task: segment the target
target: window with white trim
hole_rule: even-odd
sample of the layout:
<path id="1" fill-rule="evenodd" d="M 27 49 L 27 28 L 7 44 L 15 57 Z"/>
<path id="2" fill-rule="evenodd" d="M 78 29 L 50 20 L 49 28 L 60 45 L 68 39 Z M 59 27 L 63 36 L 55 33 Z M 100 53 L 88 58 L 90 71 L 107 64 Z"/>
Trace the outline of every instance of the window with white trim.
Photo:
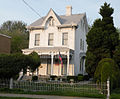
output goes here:
<path id="1" fill-rule="evenodd" d="M 84 52 L 84 40 L 80 39 L 80 50 L 83 50 Z"/>
<path id="2" fill-rule="evenodd" d="M 82 49 L 84 52 L 84 40 L 81 42 L 83 43 L 82 45 Z"/>
<path id="3" fill-rule="evenodd" d="M 63 33 L 62 36 L 62 45 L 68 45 L 68 33 Z"/>
<path id="4" fill-rule="evenodd" d="M 48 40 L 48 45 L 51 46 L 53 45 L 54 38 L 54 34 L 53 33 L 49 33 Z"/>
<path id="5" fill-rule="evenodd" d="M 82 39 L 80 39 L 80 50 L 82 50 Z"/>
<path id="6" fill-rule="evenodd" d="M 40 34 L 35 34 L 35 41 L 34 45 L 37 46 L 39 46 L 40 42 Z"/>

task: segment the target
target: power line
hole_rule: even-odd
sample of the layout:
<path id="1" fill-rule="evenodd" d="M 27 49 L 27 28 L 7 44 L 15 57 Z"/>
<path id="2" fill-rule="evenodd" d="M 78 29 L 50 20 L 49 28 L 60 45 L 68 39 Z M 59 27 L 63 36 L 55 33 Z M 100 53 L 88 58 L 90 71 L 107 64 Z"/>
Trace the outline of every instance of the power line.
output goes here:
<path id="1" fill-rule="evenodd" d="M 28 7 L 40 17 L 41 17 L 39 13 L 34 9 L 24 0 L 22 0 Z"/>

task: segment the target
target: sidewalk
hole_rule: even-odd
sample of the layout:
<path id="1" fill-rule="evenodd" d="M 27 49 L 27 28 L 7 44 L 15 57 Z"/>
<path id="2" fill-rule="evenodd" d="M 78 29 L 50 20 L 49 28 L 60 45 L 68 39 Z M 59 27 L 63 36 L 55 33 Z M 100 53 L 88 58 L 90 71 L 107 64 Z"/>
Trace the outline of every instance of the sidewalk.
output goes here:
<path id="1" fill-rule="evenodd" d="M 11 97 L 23 97 L 37 99 L 37 98 L 40 99 L 38 98 L 49 99 L 99 99 L 97 98 L 92 98 L 78 97 L 73 97 L 63 96 L 59 96 L 45 95 L 36 95 L 22 94 L 6 94 L 0 93 L 0 96 Z"/>

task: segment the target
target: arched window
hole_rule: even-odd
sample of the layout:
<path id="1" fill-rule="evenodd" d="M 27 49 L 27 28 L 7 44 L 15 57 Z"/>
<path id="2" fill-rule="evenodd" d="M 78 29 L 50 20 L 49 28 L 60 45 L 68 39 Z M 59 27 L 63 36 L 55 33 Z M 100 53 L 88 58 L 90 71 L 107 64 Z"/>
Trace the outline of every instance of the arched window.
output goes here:
<path id="1" fill-rule="evenodd" d="M 82 56 L 80 59 L 80 64 L 79 71 L 82 73 L 84 73 L 85 65 L 84 61 L 85 63 L 85 56 Z"/>
<path id="2" fill-rule="evenodd" d="M 47 20 L 46 24 L 47 22 L 47 26 L 54 26 L 55 25 L 55 21 L 53 17 L 51 17 Z"/>

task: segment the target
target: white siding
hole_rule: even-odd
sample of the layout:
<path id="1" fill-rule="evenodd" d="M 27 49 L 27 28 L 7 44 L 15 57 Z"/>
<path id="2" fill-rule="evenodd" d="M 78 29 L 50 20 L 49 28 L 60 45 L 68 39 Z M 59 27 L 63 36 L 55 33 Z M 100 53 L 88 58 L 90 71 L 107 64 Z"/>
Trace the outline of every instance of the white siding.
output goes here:
<path id="1" fill-rule="evenodd" d="M 61 25 L 60 24 L 52 12 L 51 15 L 46 16 L 49 17 L 52 15 L 55 21 L 55 24 L 56 26 L 49 26 L 44 22 L 48 20 L 47 19 L 44 21 L 42 25 L 44 26 L 45 24 L 45 28 L 44 30 L 40 29 L 42 30 L 34 30 L 30 31 L 29 44 L 29 48 L 42 47 L 66 47 L 71 49 L 74 50 L 74 54 L 71 60 L 70 61 L 69 75 L 76 75 L 80 73 L 81 73 L 80 70 L 80 56 L 79 56 L 81 52 L 85 52 L 85 54 L 87 49 L 86 38 L 86 33 L 87 31 L 85 27 L 87 27 L 87 24 L 86 17 L 85 15 L 83 19 L 80 19 L 82 20 L 78 23 L 78 27 L 76 30 L 74 27 L 68 28 L 64 28 L 66 27 L 59 29 L 58 29 L 57 25 Z M 68 33 L 68 44 L 66 45 L 62 45 L 62 41 L 63 33 Z M 54 37 L 53 38 L 53 45 L 51 46 L 48 45 L 48 41 L 49 33 L 53 33 Z M 35 34 L 40 34 L 40 42 L 39 46 L 36 46 L 34 45 L 35 41 Z M 41 75 L 46 75 L 47 66 L 46 63 L 45 64 L 41 64 L 45 67 L 38 71 L 41 72 Z M 80 48 L 80 40 L 81 38 L 83 42 L 84 40 L 84 49 L 83 47 L 81 51 Z M 58 67 L 53 66 L 54 69 L 53 72 L 54 75 L 59 73 L 58 72 Z M 60 70 L 59 72 L 61 72 L 61 68 Z"/>
<path id="2" fill-rule="evenodd" d="M 59 47 L 64 46 L 74 50 L 74 37 L 75 33 L 74 29 L 68 28 L 66 28 L 58 30 L 58 28 L 56 27 L 49 27 L 44 30 L 35 30 L 30 32 L 30 33 L 29 48 L 40 47 L 51 47 L 49 46 L 48 45 L 48 39 L 49 33 L 53 33 L 54 34 L 54 38 L 53 45 L 55 47 Z M 69 33 L 68 34 L 68 45 L 62 45 L 62 34 L 65 32 Z M 35 38 L 35 34 L 39 34 L 38 33 L 40 34 L 40 46 L 34 46 Z"/>
<path id="3" fill-rule="evenodd" d="M 86 24 L 85 22 L 85 25 L 83 25 L 83 21 L 84 21 L 83 19 L 81 24 L 81 21 L 78 25 L 78 28 L 76 29 L 75 38 L 75 54 L 74 59 L 75 69 L 74 73 L 75 71 L 75 75 L 79 74 L 80 72 L 81 74 L 80 69 L 80 55 L 79 57 L 80 52 L 85 52 L 85 54 L 87 49 L 86 38 L 86 32 L 84 28 L 86 27 L 82 27 L 87 25 Z M 80 40 L 81 38 L 84 42 L 84 50 L 80 50 Z"/>

